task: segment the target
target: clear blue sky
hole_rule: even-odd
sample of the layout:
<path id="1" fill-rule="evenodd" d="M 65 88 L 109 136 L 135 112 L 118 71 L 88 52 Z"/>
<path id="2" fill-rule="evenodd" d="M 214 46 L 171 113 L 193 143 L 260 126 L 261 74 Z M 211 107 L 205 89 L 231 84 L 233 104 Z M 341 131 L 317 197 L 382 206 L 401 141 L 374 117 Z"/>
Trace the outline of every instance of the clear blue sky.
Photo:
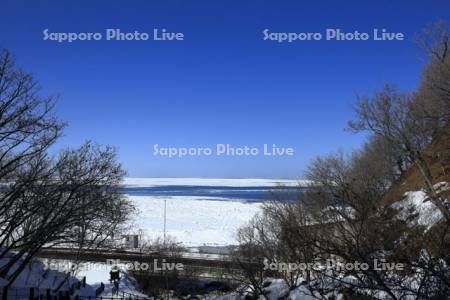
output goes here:
<path id="1" fill-rule="evenodd" d="M 394 82 L 402 89 L 413 89 L 417 86 L 424 60 L 414 41 L 414 34 L 420 32 L 426 25 L 439 19 L 449 21 L 450 1 L 270 1 L 269 1 L 39 1 L 3 0 L 0 6 L 0 46 L 14 51 L 21 66 L 35 74 L 47 93 L 54 92 L 61 95 L 57 108 L 59 116 L 70 124 L 56 149 L 79 145 L 88 139 L 118 147 L 120 161 L 133 177 L 251 177 L 284 178 L 301 177 L 305 166 L 313 157 L 340 149 L 350 150 L 359 147 L 363 137 L 343 131 L 351 115 L 356 93 L 371 93 L 387 82 Z M 295 156 L 276 158 L 263 157 L 191 157 L 183 159 L 156 157 L 152 154 L 152 145 L 188 147 L 214 147 L 218 142 L 259 147 L 266 143 L 295 148 Z M 307 41 L 281 44 L 271 41 L 263 41 L 262 31 L 267 28 L 274 32 L 322 32 L 327 28 L 340 28 L 344 31 L 371 31 L 375 27 L 405 33 L 405 41 L 386 42 L 366 41 Z M 119 28 L 123 31 L 152 32 L 154 27 L 185 33 L 185 40 L 180 42 L 136 41 L 107 41 L 60 43 L 44 41 L 42 32 L 46 27 L 52 32 L 103 32 L 107 28 Z"/>

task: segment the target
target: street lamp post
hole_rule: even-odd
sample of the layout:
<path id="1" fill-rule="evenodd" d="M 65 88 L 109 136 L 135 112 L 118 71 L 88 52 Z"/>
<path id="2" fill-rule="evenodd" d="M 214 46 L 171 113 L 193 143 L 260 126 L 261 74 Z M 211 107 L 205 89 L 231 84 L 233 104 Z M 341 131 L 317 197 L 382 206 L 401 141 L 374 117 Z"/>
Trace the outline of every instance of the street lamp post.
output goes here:
<path id="1" fill-rule="evenodd" d="M 164 230 L 163 237 L 163 243 L 165 247 L 166 245 L 166 227 L 167 223 L 166 218 L 167 200 L 165 198 L 164 203 L 164 227 L 163 232 Z"/>

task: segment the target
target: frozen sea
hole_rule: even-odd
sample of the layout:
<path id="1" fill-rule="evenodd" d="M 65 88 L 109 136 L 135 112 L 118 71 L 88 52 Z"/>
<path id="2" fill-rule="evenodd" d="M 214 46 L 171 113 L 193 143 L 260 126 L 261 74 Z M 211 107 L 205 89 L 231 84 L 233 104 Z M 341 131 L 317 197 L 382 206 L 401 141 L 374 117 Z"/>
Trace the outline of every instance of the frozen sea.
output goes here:
<path id="1" fill-rule="evenodd" d="M 151 239 L 163 236 L 164 220 L 164 202 L 166 202 L 167 226 L 166 232 L 170 236 L 189 247 L 205 245 L 215 246 L 236 245 L 236 235 L 238 228 L 247 223 L 254 215 L 260 211 L 261 203 L 270 199 L 274 192 L 279 192 L 286 197 L 293 197 L 300 187 L 305 185 L 304 181 L 265 179 L 210 179 L 188 178 L 126 178 L 123 191 L 134 203 L 138 210 L 132 221 L 132 231 L 136 233 L 140 231 Z"/>

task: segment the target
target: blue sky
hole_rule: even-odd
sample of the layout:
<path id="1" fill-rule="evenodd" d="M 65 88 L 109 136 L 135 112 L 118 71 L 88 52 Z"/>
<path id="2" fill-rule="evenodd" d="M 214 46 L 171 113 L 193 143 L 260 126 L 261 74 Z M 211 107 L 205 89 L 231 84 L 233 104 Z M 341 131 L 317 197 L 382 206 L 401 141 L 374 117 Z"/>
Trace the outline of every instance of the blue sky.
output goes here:
<path id="1" fill-rule="evenodd" d="M 70 124 L 56 148 L 75 147 L 90 139 L 102 144 L 111 144 L 118 148 L 120 161 L 132 177 L 229 177 L 292 178 L 301 177 L 307 163 L 313 158 L 339 149 L 352 150 L 360 145 L 363 137 L 345 131 L 346 122 L 353 117 L 352 108 L 357 93 L 371 93 L 386 83 L 396 83 L 402 90 L 415 89 L 420 79 L 424 58 L 413 39 L 426 25 L 439 20 L 448 20 L 450 8 L 449 1 L 370 1 L 89 1 L 22 1 L 2 0 L 0 12 L 0 47 L 7 47 L 15 54 L 20 65 L 39 79 L 45 93 L 57 93 L 61 95 L 57 108 L 59 116 Z M 295 148 L 295 155 L 283 157 L 220 157 L 214 156 L 171 158 L 152 155 L 154 143 L 164 147 L 214 147 L 219 143 L 228 143 L 237 147 L 248 146 L 261 148 L 264 143 Z M 307 41 L 288 43 L 264 41 L 262 31 L 267 28 L 272 32 L 322 32 L 327 28 L 340 28 L 346 32 L 371 32 L 375 27 L 404 33 L 405 41 Z M 134 30 L 151 33 L 155 28 L 184 33 L 185 41 L 91 41 L 64 43 L 43 40 L 43 31 L 46 27 L 51 32 L 103 32 L 107 28 L 118 28 L 125 32 Z"/>

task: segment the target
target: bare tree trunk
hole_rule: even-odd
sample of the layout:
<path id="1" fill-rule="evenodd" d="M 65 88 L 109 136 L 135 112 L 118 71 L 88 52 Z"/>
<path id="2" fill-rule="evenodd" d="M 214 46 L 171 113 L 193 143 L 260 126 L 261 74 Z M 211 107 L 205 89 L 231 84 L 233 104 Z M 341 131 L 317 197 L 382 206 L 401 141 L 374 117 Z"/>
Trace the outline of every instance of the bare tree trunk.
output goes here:
<path id="1" fill-rule="evenodd" d="M 429 166 L 425 160 L 420 153 L 416 155 L 416 164 L 424 180 L 426 185 L 427 195 L 432 203 L 438 208 L 446 219 L 447 222 L 450 222 L 450 212 L 445 206 L 442 198 L 438 194 L 433 184 L 433 177 Z"/>

